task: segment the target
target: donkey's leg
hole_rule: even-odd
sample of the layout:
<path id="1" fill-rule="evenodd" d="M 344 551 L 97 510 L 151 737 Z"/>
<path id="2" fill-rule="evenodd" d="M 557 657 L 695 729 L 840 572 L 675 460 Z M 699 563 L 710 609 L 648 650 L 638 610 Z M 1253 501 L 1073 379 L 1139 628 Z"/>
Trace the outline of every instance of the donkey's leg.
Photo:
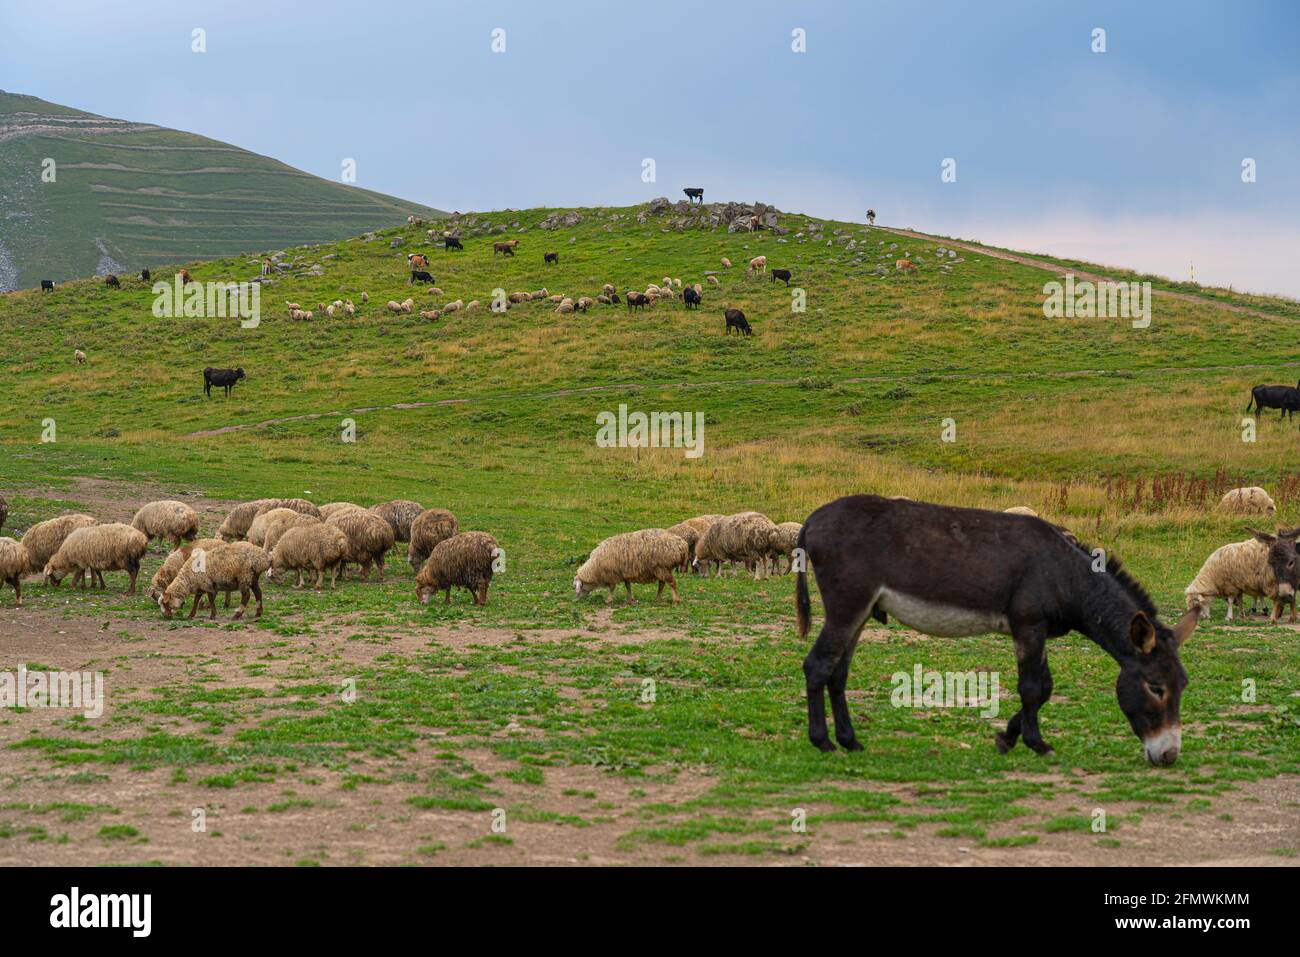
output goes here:
<path id="1" fill-rule="evenodd" d="M 858 634 L 854 636 L 853 645 L 846 651 L 829 680 L 828 687 L 834 720 L 836 741 L 847 751 L 862 751 L 863 747 L 857 740 L 853 727 L 845 693 L 851 662 L 861 630 L 859 627 Z"/>
<path id="2" fill-rule="evenodd" d="M 1040 755 L 1050 753 L 1053 749 L 1043 740 L 1038 724 L 1038 709 L 1050 698 L 1053 687 L 1052 679 L 1046 658 L 1046 629 L 1039 624 L 1016 630 L 1015 642 L 1018 661 L 1018 691 L 1021 698 L 1021 731 L 1025 745 Z"/>
<path id="3" fill-rule="evenodd" d="M 824 691 L 830 684 L 837 738 L 849 749 L 856 743 L 843 694 L 853 650 L 857 637 L 874 602 L 874 598 L 855 620 L 845 621 L 828 616 L 803 665 L 806 681 L 810 741 L 822 751 L 834 751 L 834 745 L 830 742 L 825 713 Z"/>

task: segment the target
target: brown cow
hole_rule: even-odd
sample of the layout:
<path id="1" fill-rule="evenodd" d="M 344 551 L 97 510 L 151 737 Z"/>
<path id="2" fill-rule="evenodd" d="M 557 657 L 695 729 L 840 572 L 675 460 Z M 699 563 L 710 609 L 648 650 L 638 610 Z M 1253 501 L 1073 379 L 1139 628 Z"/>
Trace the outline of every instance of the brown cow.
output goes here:
<path id="1" fill-rule="evenodd" d="M 896 271 L 916 271 L 918 268 L 916 264 L 906 259 L 902 259 L 895 262 Z"/>
<path id="2" fill-rule="evenodd" d="M 408 262 L 413 270 L 420 270 L 427 269 L 428 265 L 428 258 L 423 254 L 407 254 Z"/>
<path id="3" fill-rule="evenodd" d="M 513 257 L 515 254 L 515 247 L 519 241 L 515 240 L 503 242 L 495 242 L 493 245 L 494 258 L 498 252 Z"/>

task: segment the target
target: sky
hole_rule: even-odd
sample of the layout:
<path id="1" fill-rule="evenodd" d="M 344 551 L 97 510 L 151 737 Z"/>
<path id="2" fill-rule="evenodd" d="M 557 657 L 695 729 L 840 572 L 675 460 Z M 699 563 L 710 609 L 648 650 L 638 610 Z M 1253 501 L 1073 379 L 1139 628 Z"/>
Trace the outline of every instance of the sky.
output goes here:
<path id="1" fill-rule="evenodd" d="M 872 207 L 878 222 L 1241 289 L 1300 296 L 1300 3 L 1295 0 L 1064 2 L 1049 0 L 902 3 L 751 0 L 620 2 L 616 0 L 443 0 L 285 3 L 278 0 L 121 0 L 114 2 L 0 0 L 0 88 L 113 117 L 149 122 L 211 136 L 337 181 L 345 159 L 355 159 L 358 185 L 448 210 L 630 204 L 702 185 L 706 200 L 762 200 L 785 210 L 861 222 Z M 206 53 L 192 51 L 194 29 L 205 31 Z M 1243 182 L 1243 161 L 1254 160 L 1255 182 Z M 655 182 L 643 181 L 644 160 L 654 160 Z M 944 160 L 955 160 L 955 180 L 943 181 Z"/>

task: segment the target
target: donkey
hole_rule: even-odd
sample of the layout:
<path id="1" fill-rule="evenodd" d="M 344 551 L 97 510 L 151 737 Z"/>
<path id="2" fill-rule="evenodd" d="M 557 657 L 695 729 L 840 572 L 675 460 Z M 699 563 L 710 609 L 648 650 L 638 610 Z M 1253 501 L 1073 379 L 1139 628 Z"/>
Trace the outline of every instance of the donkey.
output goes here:
<path id="1" fill-rule="evenodd" d="M 837 742 L 847 750 L 859 750 L 844 693 L 855 646 L 868 616 L 886 624 L 891 613 L 909 627 L 931 636 L 952 637 L 997 632 L 1014 637 L 1021 708 L 996 737 L 997 750 L 1006 754 L 1022 735 L 1028 748 L 1042 755 L 1052 750 L 1040 734 L 1038 712 L 1054 688 L 1046 656 L 1046 641 L 1075 629 L 1101 646 L 1121 667 L 1116 689 L 1118 703 L 1153 764 L 1172 765 L 1181 750 L 1180 699 L 1188 680 L 1177 650 L 1195 628 L 1200 609 L 1191 608 L 1172 630 L 1160 622 L 1149 596 L 1112 558 L 1099 571 L 1088 549 L 1067 539 L 1056 526 L 1035 517 L 862 495 L 841 498 L 816 510 L 804 524 L 796 544 L 813 567 L 827 618 L 803 666 L 806 679 L 810 741 L 824 752 L 835 750 L 828 736 L 823 691 L 829 689 Z M 806 573 L 800 569 L 795 585 L 799 635 L 807 637 L 811 612 Z"/>

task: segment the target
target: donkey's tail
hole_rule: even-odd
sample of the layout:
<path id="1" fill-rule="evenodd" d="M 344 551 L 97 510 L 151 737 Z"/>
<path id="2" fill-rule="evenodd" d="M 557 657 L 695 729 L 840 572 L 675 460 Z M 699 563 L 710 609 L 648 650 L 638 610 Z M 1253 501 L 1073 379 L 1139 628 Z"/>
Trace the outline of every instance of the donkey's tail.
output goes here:
<path id="1" fill-rule="evenodd" d="M 796 545 L 800 563 L 799 569 L 796 575 L 796 608 L 798 632 L 801 638 L 806 637 L 810 628 L 811 606 L 806 577 L 807 557 L 805 545 L 806 523 L 801 528 L 798 536 Z"/>

